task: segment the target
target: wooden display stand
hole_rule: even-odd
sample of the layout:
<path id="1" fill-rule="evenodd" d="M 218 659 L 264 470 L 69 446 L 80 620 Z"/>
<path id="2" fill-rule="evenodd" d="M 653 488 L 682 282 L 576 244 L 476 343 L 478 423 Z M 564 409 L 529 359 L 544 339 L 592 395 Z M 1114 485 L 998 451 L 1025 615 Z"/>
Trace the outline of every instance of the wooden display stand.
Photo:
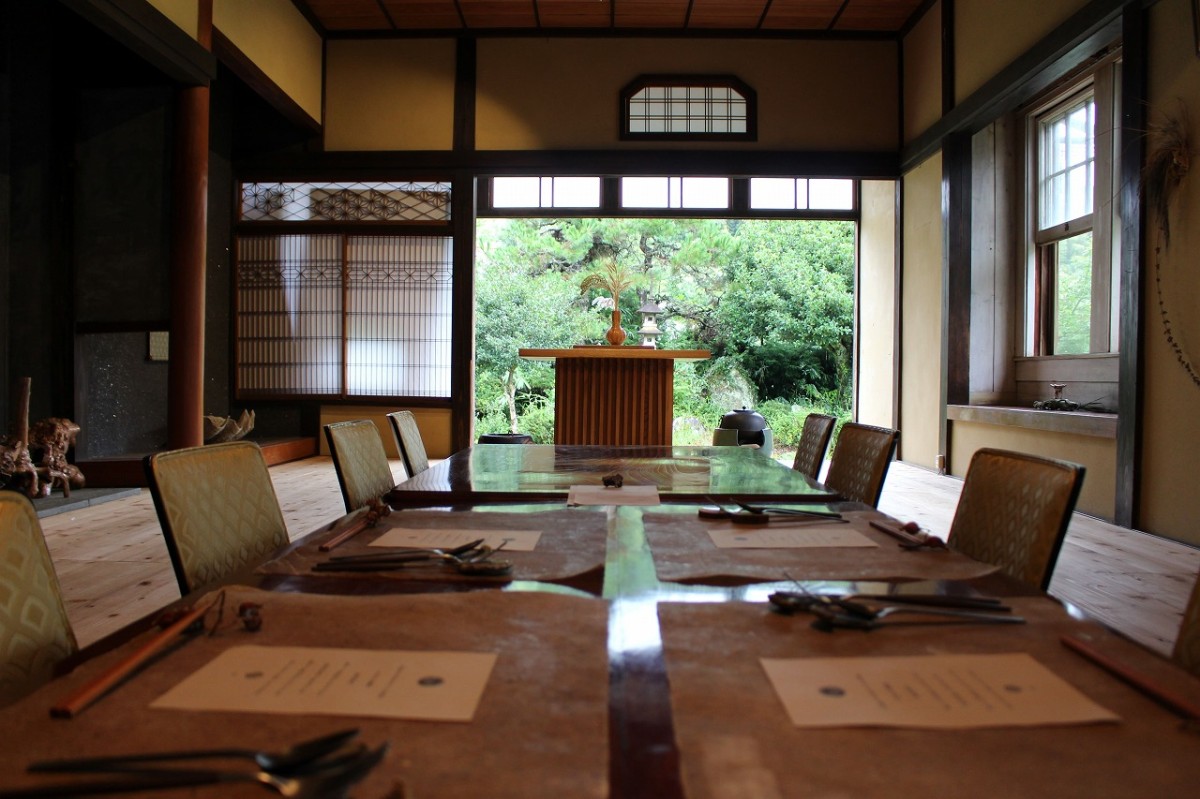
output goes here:
<path id="1" fill-rule="evenodd" d="M 555 444 L 620 445 L 647 445 L 670 446 L 672 442 L 674 361 L 678 359 L 706 359 L 711 354 L 704 350 L 661 350 L 645 347 L 599 346 L 582 346 L 569 349 L 519 349 L 519 355 L 526 358 L 556 359 Z"/>

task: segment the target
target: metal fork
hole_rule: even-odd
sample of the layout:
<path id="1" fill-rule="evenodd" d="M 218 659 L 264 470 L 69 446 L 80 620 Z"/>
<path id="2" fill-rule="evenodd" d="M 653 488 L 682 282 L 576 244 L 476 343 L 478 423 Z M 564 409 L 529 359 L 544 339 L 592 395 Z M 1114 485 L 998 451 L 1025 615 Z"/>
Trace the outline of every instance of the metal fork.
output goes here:
<path id="1" fill-rule="evenodd" d="M 160 791 L 172 788 L 243 782 L 256 782 L 289 799 L 328 799 L 342 796 L 348 788 L 360 781 L 381 762 L 388 749 L 388 744 L 384 743 L 374 750 L 363 749 L 362 753 L 328 768 L 296 776 L 284 776 L 261 770 L 252 771 L 138 769 L 118 769 L 119 777 L 106 780 L 63 782 L 26 788 L 0 791 L 0 799 L 38 799 L 42 797 L 64 797 L 107 794 L 141 791 Z"/>

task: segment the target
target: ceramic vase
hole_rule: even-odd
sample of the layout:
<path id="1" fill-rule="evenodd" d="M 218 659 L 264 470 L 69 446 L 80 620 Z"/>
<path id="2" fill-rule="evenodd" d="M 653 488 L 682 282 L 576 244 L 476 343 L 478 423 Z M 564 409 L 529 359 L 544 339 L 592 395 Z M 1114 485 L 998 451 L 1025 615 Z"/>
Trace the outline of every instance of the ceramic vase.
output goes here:
<path id="1" fill-rule="evenodd" d="M 621 313 L 619 309 L 614 308 L 612 312 L 612 318 L 611 325 L 605 336 L 610 345 L 618 346 L 622 344 L 626 338 L 627 334 L 620 326 L 621 320 Z"/>

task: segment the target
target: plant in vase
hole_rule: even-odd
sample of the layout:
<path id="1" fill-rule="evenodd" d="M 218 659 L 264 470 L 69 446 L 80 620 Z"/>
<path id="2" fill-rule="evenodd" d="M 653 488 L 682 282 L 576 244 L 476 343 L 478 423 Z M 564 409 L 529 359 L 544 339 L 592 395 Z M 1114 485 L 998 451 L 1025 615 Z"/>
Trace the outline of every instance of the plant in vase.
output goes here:
<path id="1" fill-rule="evenodd" d="M 621 345 L 628 335 L 621 327 L 621 312 L 619 308 L 619 300 L 622 292 L 634 286 L 635 277 L 629 270 L 614 259 L 606 259 L 598 270 L 585 276 L 581 283 L 580 294 L 585 294 L 593 289 L 600 289 L 610 294 L 612 302 L 612 319 L 610 328 L 607 332 L 605 338 L 612 345 Z"/>

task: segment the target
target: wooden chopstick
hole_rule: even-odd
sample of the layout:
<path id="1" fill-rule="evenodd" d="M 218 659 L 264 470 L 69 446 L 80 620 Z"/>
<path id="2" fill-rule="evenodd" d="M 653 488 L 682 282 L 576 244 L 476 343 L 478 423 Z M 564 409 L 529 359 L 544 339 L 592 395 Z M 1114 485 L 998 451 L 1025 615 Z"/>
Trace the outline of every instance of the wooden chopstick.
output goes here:
<path id="1" fill-rule="evenodd" d="M 72 718 L 81 712 L 152 657 L 168 646 L 220 601 L 220 597 L 203 607 L 193 607 L 172 624 L 161 631 L 137 650 L 83 686 L 73 694 L 51 707 L 50 716 L 57 718 Z"/>
<path id="2" fill-rule="evenodd" d="M 925 545 L 920 539 L 900 529 L 872 519 L 869 523 L 871 527 L 887 533 L 893 537 L 905 542 L 916 545 Z"/>
<path id="3" fill-rule="evenodd" d="M 370 526 L 370 521 L 365 513 L 361 518 L 338 533 L 319 546 L 319 551 L 324 552 L 331 551 L 346 541 L 355 536 Z"/>
<path id="4" fill-rule="evenodd" d="M 1191 720 L 1200 720 L 1200 704 L 1178 694 L 1171 690 L 1159 685 L 1151 678 L 1139 671 L 1101 652 L 1089 644 L 1073 636 L 1063 635 L 1060 639 L 1063 645 L 1081 655 L 1183 718 Z"/>

